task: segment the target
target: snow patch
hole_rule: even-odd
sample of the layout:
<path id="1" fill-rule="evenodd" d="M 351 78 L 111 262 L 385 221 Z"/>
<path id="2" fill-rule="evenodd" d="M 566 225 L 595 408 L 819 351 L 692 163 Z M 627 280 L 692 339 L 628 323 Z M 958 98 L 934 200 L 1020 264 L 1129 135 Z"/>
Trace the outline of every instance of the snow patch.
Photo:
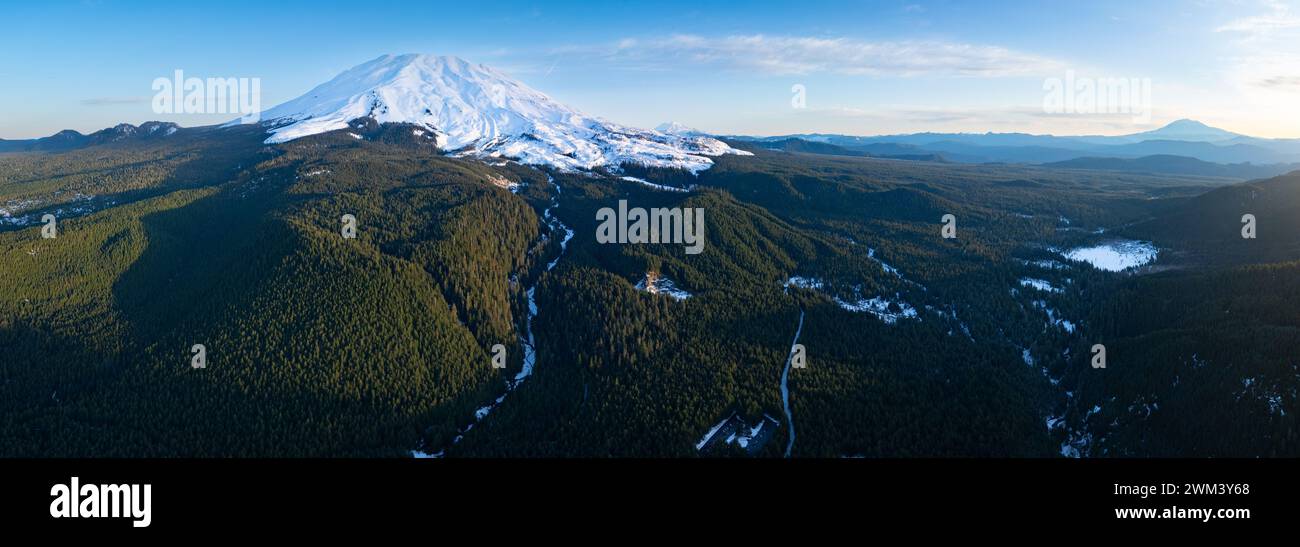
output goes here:
<path id="1" fill-rule="evenodd" d="M 1063 318 L 1058 318 L 1056 310 L 1052 309 L 1044 300 L 1035 300 L 1031 302 L 1035 308 L 1043 310 L 1047 314 L 1050 325 L 1059 327 L 1069 333 L 1074 333 L 1076 327 L 1074 323 Z"/>
<path id="2" fill-rule="evenodd" d="M 1076 261 L 1089 263 L 1095 268 L 1102 270 L 1116 272 L 1143 265 L 1153 261 L 1158 253 L 1158 249 L 1148 242 L 1132 241 L 1116 241 L 1096 246 L 1075 248 L 1062 253 L 1065 258 Z"/>
<path id="3" fill-rule="evenodd" d="M 676 300 L 681 301 L 691 297 L 691 293 L 677 287 L 671 279 L 662 276 L 655 272 L 647 272 L 642 280 L 634 286 L 637 290 L 659 295 L 666 295 Z"/>
<path id="4" fill-rule="evenodd" d="M 855 313 L 866 312 L 873 314 L 879 319 L 887 324 L 894 324 L 900 319 L 911 319 L 917 317 L 916 309 L 907 303 L 900 300 L 892 301 L 878 296 L 870 299 L 860 299 L 855 302 L 849 302 L 836 297 L 835 301 L 841 308 Z"/>
<path id="5" fill-rule="evenodd" d="M 799 288 L 803 289 L 818 290 L 823 287 L 823 282 L 816 278 L 811 278 L 799 276 L 792 276 L 786 281 L 785 286 Z"/>
<path id="6" fill-rule="evenodd" d="M 1062 290 L 1052 285 L 1050 282 L 1035 278 L 1021 278 L 1019 281 L 1019 285 L 1033 288 L 1037 290 L 1052 293 L 1062 293 Z"/>
<path id="7" fill-rule="evenodd" d="M 697 450 L 702 450 L 703 448 L 712 438 L 734 415 L 734 414 L 724 419 L 710 429 L 696 446 Z"/>
<path id="8" fill-rule="evenodd" d="M 630 176 L 622 176 L 621 180 L 638 183 L 656 190 L 675 192 L 689 192 L 694 190 L 694 186 L 686 188 L 682 188 L 664 185 L 653 183 L 641 178 Z"/>

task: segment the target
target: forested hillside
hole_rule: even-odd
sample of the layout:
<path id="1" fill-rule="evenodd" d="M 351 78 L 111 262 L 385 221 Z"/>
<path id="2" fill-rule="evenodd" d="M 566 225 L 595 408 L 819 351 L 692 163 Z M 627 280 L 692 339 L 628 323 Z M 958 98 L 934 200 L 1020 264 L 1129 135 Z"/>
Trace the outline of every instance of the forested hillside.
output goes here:
<path id="1" fill-rule="evenodd" d="M 1295 177 L 1225 186 L 1224 179 L 856 157 L 811 146 L 776 151 L 742 142 L 755 156 L 721 156 L 701 174 L 628 165 L 620 172 L 564 172 L 447 156 L 411 126 L 359 120 L 348 128 L 269 146 L 248 127 L 183 129 L 169 135 L 0 154 L 0 338 L 0 454 L 7 456 L 399 456 L 766 457 L 791 457 L 1296 455 L 1296 368 L 1286 355 L 1295 342 L 1295 221 Z M 598 210 L 621 200 L 638 207 L 703 208 L 704 251 L 688 255 L 681 244 L 598 244 Z M 1117 272 L 1100 269 L 1070 253 L 1121 239 L 1151 242 L 1160 252 L 1152 264 Z M 748 425 L 770 419 L 779 429 L 760 446 L 703 442 L 714 425 L 734 415 Z M 808 364 L 782 375 L 797 330 Z M 1246 212 L 1258 216 L 1259 238 L 1242 241 L 1239 219 Z M 58 238 L 42 239 L 40 216 L 58 216 Z M 1090 347 L 1107 345 L 1108 367 L 1090 367 Z M 648 279 L 669 280 L 677 292 L 644 290 Z M 195 343 L 206 349 L 206 368 L 190 367 Z M 506 369 L 491 367 L 495 344 L 506 347 Z M 343 236 L 345 214 L 356 218 L 356 239 Z M 955 219 L 954 238 L 942 237 L 945 214 Z"/>
<path id="2" fill-rule="evenodd" d="M 478 165 L 444 159 L 429 151 L 352 143 L 337 145 L 325 139 L 290 146 L 223 183 L 170 193 L 63 222 L 57 239 L 41 239 L 35 228 L 0 234 L 0 256 L 4 256 L 0 331 L 5 349 L 5 452 L 17 455 L 399 455 L 425 435 L 453 431 L 461 416 L 500 387 L 498 375 L 488 365 L 487 348 L 496 342 L 512 343 L 515 296 L 507 277 L 526 266 L 528 248 L 536 238 L 538 222 L 529 206 L 488 181 L 495 175 Z M 343 213 L 359 218 L 358 238 L 346 241 L 339 233 Z M 189 348 L 195 343 L 207 346 L 207 368 L 191 369 Z M 350 156 L 365 147 L 365 161 Z"/>

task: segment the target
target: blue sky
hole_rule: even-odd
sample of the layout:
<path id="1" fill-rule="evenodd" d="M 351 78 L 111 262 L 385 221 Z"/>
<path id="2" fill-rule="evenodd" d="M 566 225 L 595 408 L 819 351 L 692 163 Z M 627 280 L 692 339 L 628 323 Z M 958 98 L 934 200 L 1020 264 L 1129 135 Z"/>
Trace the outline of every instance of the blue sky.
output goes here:
<path id="1" fill-rule="evenodd" d="M 25 3 L 0 0 L 7 25 L 0 43 L 0 138 L 32 138 L 69 128 L 87 132 L 119 123 L 159 119 L 189 125 L 219 123 L 232 116 L 154 114 L 150 104 L 152 81 L 182 68 L 187 76 L 261 78 L 263 109 L 293 98 L 347 68 L 386 53 L 414 52 L 455 55 L 493 66 L 580 110 L 633 126 L 652 126 L 671 120 L 716 133 L 771 134 L 829 132 L 866 135 L 927 131 L 1018 131 L 1059 134 L 1118 134 L 1150 129 L 1177 118 L 1193 118 L 1234 131 L 1269 137 L 1300 137 L 1300 4 L 1267 0 L 1059 1 L 690 2 L 252 2 L 44 1 Z M 1070 73 L 1081 79 L 1123 78 L 1151 82 L 1150 119 L 1132 113 L 1044 112 L 1045 81 Z M 805 89 L 803 109 L 791 103 L 795 84 Z"/>

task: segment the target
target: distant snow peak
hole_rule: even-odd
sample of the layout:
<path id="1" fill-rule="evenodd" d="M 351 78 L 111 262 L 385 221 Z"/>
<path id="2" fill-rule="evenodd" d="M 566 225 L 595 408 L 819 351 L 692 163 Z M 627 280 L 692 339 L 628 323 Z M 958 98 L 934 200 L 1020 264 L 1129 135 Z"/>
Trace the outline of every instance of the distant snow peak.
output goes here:
<path id="1" fill-rule="evenodd" d="M 1133 136 L 1148 140 L 1172 140 L 1202 142 L 1211 142 L 1224 141 L 1243 136 L 1242 135 L 1207 125 L 1199 121 L 1188 119 L 1179 119 L 1155 130 L 1139 133 Z"/>
<path id="2" fill-rule="evenodd" d="M 705 133 L 677 122 L 666 122 L 654 127 L 656 131 L 666 134 L 673 135 L 702 136 L 708 136 Z"/>
<path id="3" fill-rule="evenodd" d="M 589 116 L 568 107 L 490 67 L 447 56 L 407 54 L 382 56 L 350 69 L 301 96 L 262 113 L 271 134 L 266 143 L 280 143 L 315 134 L 347 128 L 350 121 L 367 116 L 380 123 L 408 123 L 429 131 L 438 147 L 459 156 L 512 159 L 524 164 L 549 166 L 566 171 L 604 168 L 616 171 L 624 164 L 681 169 L 696 173 L 714 165 L 710 157 L 726 154 L 749 155 L 715 139 L 695 133 L 670 133 L 632 128 Z"/>

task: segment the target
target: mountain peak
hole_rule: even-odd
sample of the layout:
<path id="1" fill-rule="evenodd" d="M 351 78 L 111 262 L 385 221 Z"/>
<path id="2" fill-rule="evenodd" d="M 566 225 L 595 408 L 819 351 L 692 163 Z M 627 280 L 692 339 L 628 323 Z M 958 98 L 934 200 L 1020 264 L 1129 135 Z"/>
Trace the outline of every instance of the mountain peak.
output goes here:
<path id="1" fill-rule="evenodd" d="M 1199 121 L 1187 118 L 1182 118 L 1169 123 L 1162 128 L 1165 129 L 1199 129 L 1197 130 L 1214 129 L 1209 126 Z"/>
<path id="2" fill-rule="evenodd" d="M 262 113 L 270 129 L 269 143 L 284 142 L 305 136 L 345 128 L 351 120 L 368 117 L 382 123 L 410 123 L 432 132 L 439 148 L 460 155 L 513 159 L 526 164 L 551 166 L 565 170 L 617 168 L 624 163 L 684 169 L 695 172 L 713 165 L 708 157 L 729 153 L 743 154 L 712 138 L 690 135 L 673 135 L 621 126 L 574 110 L 494 69 L 453 56 L 406 54 L 385 55 L 347 70 L 304 95 Z"/>
<path id="3" fill-rule="evenodd" d="M 1184 118 L 1172 122 L 1158 129 L 1133 135 L 1142 140 L 1169 140 L 1213 142 L 1231 139 L 1242 136 L 1236 133 L 1209 126 L 1199 121 Z"/>
<path id="4" fill-rule="evenodd" d="M 704 133 L 686 125 L 673 121 L 658 124 L 654 129 L 659 132 L 672 135 L 704 135 Z"/>

